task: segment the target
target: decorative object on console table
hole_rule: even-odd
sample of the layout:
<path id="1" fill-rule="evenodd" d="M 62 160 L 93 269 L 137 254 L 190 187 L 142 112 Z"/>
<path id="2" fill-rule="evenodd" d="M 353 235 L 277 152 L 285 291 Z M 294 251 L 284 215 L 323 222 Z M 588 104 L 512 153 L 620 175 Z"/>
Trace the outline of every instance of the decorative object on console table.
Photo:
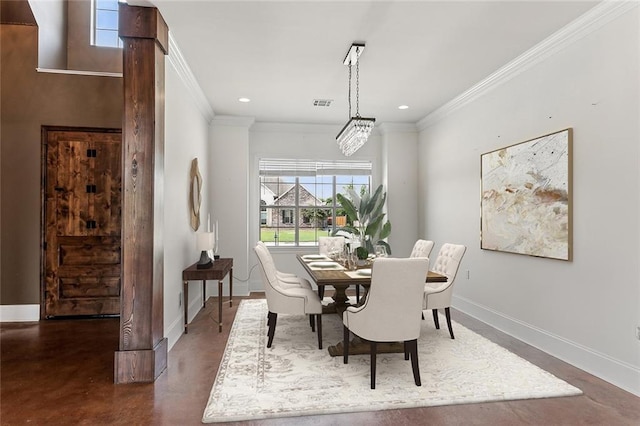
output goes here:
<path id="1" fill-rule="evenodd" d="M 212 260 L 209 256 L 208 251 L 213 249 L 214 245 L 215 237 L 213 232 L 204 232 L 196 234 L 196 240 L 197 250 L 201 251 L 200 259 L 197 264 L 197 269 L 206 269 L 212 267 Z"/>
<path id="2" fill-rule="evenodd" d="M 558 132 L 496 150 L 481 155 L 481 249 L 501 251 L 570 261 L 572 257 L 572 129 L 569 128 Z"/>
<path id="3" fill-rule="evenodd" d="M 214 224 L 214 226 L 213 251 L 214 257 L 213 255 L 214 260 L 216 260 L 220 259 L 220 255 L 218 254 L 219 244 L 219 242 L 218 221 L 216 220 Z"/>

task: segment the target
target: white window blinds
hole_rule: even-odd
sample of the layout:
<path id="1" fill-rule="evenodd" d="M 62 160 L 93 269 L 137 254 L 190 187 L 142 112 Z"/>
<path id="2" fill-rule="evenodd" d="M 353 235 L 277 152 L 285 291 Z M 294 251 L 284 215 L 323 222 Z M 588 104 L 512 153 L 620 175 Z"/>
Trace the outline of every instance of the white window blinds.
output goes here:
<path id="1" fill-rule="evenodd" d="M 351 175 L 371 175 L 372 165 L 370 161 L 352 161 L 334 160 L 336 161 L 312 160 L 282 159 L 259 159 L 259 176 L 310 176 Z"/>

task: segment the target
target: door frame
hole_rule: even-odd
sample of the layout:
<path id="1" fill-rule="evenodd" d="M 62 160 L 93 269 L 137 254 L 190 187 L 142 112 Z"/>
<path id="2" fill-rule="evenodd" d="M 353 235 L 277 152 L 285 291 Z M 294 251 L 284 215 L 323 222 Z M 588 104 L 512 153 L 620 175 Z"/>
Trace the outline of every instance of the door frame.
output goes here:
<path id="1" fill-rule="evenodd" d="M 84 127 L 66 126 L 41 125 L 41 162 L 40 203 L 41 204 L 40 213 L 40 310 L 40 320 L 47 319 L 45 306 L 46 298 L 45 294 L 46 290 L 46 214 L 47 214 L 46 207 L 47 168 L 48 154 L 48 133 L 58 131 L 103 133 L 107 134 L 114 133 L 122 133 L 122 129 L 116 128 Z M 122 168 L 122 156 L 120 167 Z"/>

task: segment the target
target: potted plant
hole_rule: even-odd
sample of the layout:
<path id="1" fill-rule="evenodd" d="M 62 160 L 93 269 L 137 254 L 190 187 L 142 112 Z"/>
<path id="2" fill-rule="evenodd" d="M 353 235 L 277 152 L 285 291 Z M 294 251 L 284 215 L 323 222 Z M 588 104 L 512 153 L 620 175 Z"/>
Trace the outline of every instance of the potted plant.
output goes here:
<path id="1" fill-rule="evenodd" d="M 391 254 L 391 249 L 388 243 L 383 240 L 390 235 L 391 229 L 391 225 L 389 221 L 385 221 L 385 214 L 383 210 L 386 199 L 386 192 L 383 191 L 383 187 L 381 184 L 374 193 L 365 193 L 361 195 L 357 194 L 351 187 L 346 190 L 347 197 L 341 194 L 337 194 L 337 200 L 345 211 L 348 218 L 347 225 L 337 229 L 334 234 L 338 235 L 348 233 L 352 238 L 356 237 L 359 242 L 359 246 L 356 250 L 356 254 L 359 259 L 366 259 L 374 250 L 374 245 L 382 245 L 386 247 L 387 253 Z"/>

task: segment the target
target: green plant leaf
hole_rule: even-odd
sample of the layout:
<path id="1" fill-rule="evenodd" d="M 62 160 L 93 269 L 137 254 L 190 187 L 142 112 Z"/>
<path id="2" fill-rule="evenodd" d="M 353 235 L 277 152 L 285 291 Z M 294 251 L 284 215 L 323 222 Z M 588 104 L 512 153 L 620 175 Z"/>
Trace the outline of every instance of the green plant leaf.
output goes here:
<path id="1" fill-rule="evenodd" d="M 347 198 L 342 195 L 343 194 L 337 193 L 337 199 L 340 204 L 345 211 L 351 222 L 358 220 L 358 213 L 353 203 Z"/>
<path id="2" fill-rule="evenodd" d="M 354 227 L 350 226 L 347 225 L 347 226 L 336 228 L 336 230 L 332 232 L 332 236 L 336 236 L 338 231 L 344 231 L 352 234 L 359 235 L 359 230 Z"/>
<path id="3" fill-rule="evenodd" d="M 365 234 L 371 236 L 376 237 L 379 232 L 381 224 L 384 218 L 385 214 L 382 214 L 377 217 L 373 218 L 372 217 L 372 222 L 370 222 L 365 231 Z"/>
<path id="4" fill-rule="evenodd" d="M 385 241 L 381 240 L 376 243 L 377 245 L 381 245 L 385 246 L 388 254 L 391 255 L 391 248 L 389 244 Z"/>
<path id="5" fill-rule="evenodd" d="M 361 206 L 362 215 L 367 216 L 371 215 L 376 209 L 379 202 L 380 195 L 383 188 L 381 184 L 373 194 L 366 194 L 363 197 L 363 204 L 365 204 Z M 364 201 L 366 196 L 366 204 Z"/>
<path id="6" fill-rule="evenodd" d="M 339 229 L 355 234 L 360 237 L 363 245 L 369 252 L 373 252 L 375 244 L 384 244 L 388 252 L 392 252 L 387 242 L 383 240 L 389 236 L 391 231 L 391 225 L 389 221 L 384 222 L 386 214 L 383 212 L 387 194 L 383 189 L 383 185 L 379 185 L 373 193 L 365 193 L 360 196 L 351 188 L 347 188 L 345 192 L 346 196 L 342 194 L 337 194 L 337 200 L 345 211 L 351 222 L 358 220 L 360 224 L 358 227 L 352 226 L 347 226 Z"/>
<path id="7" fill-rule="evenodd" d="M 391 224 L 388 220 L 383 226 L 381 231 L 380 234 L 380 239 L 384 239 L 388 237 L 390 235 L 391 231 Z"/>
<path id="8" fill-rule="evenodd" d="M 360 208 L 361 202 L 361 197 L 357 194 L 353 188 L 348 188 L 347 187 L 346 192 L 349 198 L 348 198 L 352 203 L 352 204 L 356 210 Z M 340 195 L 342 194 L 338 194 L 336 195 Z"/>

